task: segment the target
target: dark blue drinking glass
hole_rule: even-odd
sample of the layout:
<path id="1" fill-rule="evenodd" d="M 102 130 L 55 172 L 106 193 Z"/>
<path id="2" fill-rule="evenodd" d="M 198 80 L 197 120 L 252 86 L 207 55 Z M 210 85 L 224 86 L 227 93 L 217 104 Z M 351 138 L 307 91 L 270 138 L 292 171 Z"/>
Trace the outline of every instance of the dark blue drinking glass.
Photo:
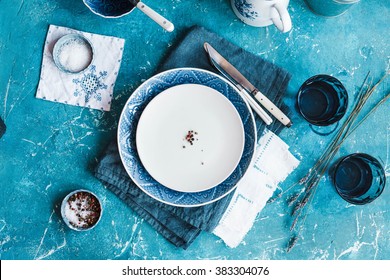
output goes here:
<path id="1" fill-rule="evenodd" d="M 367 154 L 361 153 L 355 153 L 342 158 L 336 165 L 333 174 L 333 182 L 336 190 L 343 199 L 353 204 L 362 205 L 373 201 L 382 193 L 386 183 L 386 178 L 384 169 L 377 159 Z"/>
<path id="2" fill-rule="evenodd" d="M 328 75 L 317 75 L 310 78 L 303 83 L 298 92 L 297 99 L 297 103 L 299 111 L 304 118 L 310 123 L 317 126 L 327 126 L 339 121 L 344 115 L 348 106 L 348 95 L 346 89 L 338 79 Z"/>
<path id="3" fill-rule="evenodd" d="M 2 137 L 5 132 L 6 128 L 6 127 L 2 119 L 0 117 L 0 138 Z"/>

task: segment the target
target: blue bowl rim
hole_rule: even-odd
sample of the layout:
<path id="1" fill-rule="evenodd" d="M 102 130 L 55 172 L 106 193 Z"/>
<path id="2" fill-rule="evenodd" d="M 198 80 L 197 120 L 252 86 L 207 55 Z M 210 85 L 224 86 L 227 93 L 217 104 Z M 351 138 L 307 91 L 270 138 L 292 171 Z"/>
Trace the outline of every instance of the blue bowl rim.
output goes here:
<path id="1" fill-rule="evenodd" d="M 257 138 L 257 129 L 255 119 L 252 110 L 249 105 L 249 104 L 234 85 L 228 80 L 222 76 L 211 71 L 194 67 L 179 67 L 163 71 L 157 74 L 152 76 L 135 89 L 134 92 L 138 90 L 148 83 L 150 80 L 154 79 L 158 76 L 163 75 L 167 73 L 172 73 L 176 71 L 199 71 L 210 74 L 216 76 L 230 86 L 241 97 L 243 102 L 245 103 L 249 113 L 249 115 L 253 124 L 254 142 L 253 152 L 250 159 L 248 166 L 241 178 L 244 177 L 246 172 L 248 171 L 254 160 L 256 152 Z M 219 197 L 204 203 L 190 205 L 182 204 L 176 204 L 169 202 L 163 200 L 154 196 L 149 193 L 134 180 L 133 177 L 124 163 L 120 147 L 120 136 L 119 125 L 124 117 L 125 111 L 126 106 L 130 101 L 133 95 L 130 95 L 124 106 L 119 119 L 118 124 L 117 138 L 117 142 L 119 149 L 119 154 L 122 162 L 126 171 L 126 172 L 133 181 L 138 188 L 146 194 L 151 197 L 162 203 L 173 206 L 182 207 L 189 207 L 187 208 L 203 206 L 212 203 L 221 199 L 229 194 L 236 189 L 238 183 L 223 195 Z"/>
<path id="2" fill-rule="evenodd" d="M 96 194 L 89 190 L 85 189 L 78 189 L 73 191 L 66 195 L 62 201 L 61 206 L 61 214 L 62 218 L 67 226 L 71 229 L 77 231 L 87 231 L 93 229 L 100 222 L 103 212 L 103 208 L 102 203 L 98 196 Z M 65 211 L 65 207 L 68 200 L 73 194 L 79 193 L 80 192 L 85 192 L 90 194 L 96 198 L 100 205 L 100 214 L 99 218 L 93 226 L 86 228 L 81 228 L 75 227 L 68 222 L 70 221 L 66 218 Z"/>
<path id="3" fill-rule="evenodd" d="M 64 35 L 57 40 L 53 48 L 52 54 L 53 60 L 57 68 L 63 72 L 69 74 L 78 74 L 82 73 L 88 69 L 93 63 L 95 58 L 95 53 L 93 45 L 90 40 L 89 40 L 84 36 L 78 33 L 70 33 Z M 79 71 L 75 72 L 69 70 L 64 67 L 63 66 L 58 60 L 57 52 L 59 47 L 66 41 L 73 38 L 78 38 L 84 41 L 89 45 L 91 49 L 91 53 L 92 57 L 90 62 L 87 67 Z"/>
<path id="4" fill-rule="evenodd" d="M 104 15 L 96 11 L 88 4 L 86 0 L 83 0 L 83 2 L 88 8 L 91 12 L 95 14 L 104 18 L 119 18 L 129 14 L 130 13 L 137 7 L 133 5 L 133 8 L 127 12 L 124 12 L 123 14 L 116 16 L 114 16 Z"/>

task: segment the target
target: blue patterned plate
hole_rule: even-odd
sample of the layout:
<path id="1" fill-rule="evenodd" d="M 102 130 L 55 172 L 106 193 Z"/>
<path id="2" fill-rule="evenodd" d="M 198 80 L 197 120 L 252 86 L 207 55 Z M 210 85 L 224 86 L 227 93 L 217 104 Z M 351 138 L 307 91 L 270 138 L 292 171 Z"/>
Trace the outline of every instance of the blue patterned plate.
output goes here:
<path id="1" fill-rule="evenodd" d="M 255 145 L 257 138 L 254 117 L 246 102 L 240 95 L 232 84 L 223 78 L 211 72 L 199 69 L 191 68 L 180 68 L 163 72 L 154 76 L 146 81 L 137 89 L 132 94 L 125 105 L 120 118 L 118 128 L 118 144 L 120 156 L 123 164 L 130 177 L 135 183 L 139 187 L 146 193 L 157 200 L 170 205 L 185 207 L 192 207 L 205 205 L 218 200 L 225 196 L 235 189 L 238 182 L 245 173 L 249 166 L 254 155 Z M 163 186 L 151 177 L 142 164 L 136 149 L 136 130 L 139 119 L 143 111 L 150 101 L 157 95 L 167 89 L 182 84 L 198 84 L 210 87 L 216 90 L 229 99 L 238 112 L 244 126 L 245 144 L 240 162 L 230 176 L 220 184 L 206 191 L 194 192 L 189 193 L 176 191 Z"/>

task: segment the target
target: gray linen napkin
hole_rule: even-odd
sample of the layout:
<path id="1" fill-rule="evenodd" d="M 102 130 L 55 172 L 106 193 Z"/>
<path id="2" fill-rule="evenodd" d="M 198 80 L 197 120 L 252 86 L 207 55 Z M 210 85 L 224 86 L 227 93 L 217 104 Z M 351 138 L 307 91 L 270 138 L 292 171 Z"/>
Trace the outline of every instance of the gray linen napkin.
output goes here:
<path id="1" fill-rule="evenodd" d="M 187 208 L 170 206 L 159 202 L 147 195 L 132 182 L 125 170 L 120 159 L 116 139 L 109 145 L 95 170 L 95 176 L 109 189 L 119 197 L 137 213 L 154 227 L 159 233 L 176 246 L 186 249 L 196 238 L 202 230 L 210 232 L 217 226 L 231 199 L 233 192 L 220 200 L 204 206 Z M 205 69 L 218 73 L 210 65 L 202 44 L 207 41 L 213 46 L 234 65 L 267 96 L 278 106 L 282 106 L 281 101 L 290 78 L 289 73 L 270 63 L 232 44 L 224 39 L 202 27 L 194 26 L 186 33 L 183 39 L 174 46 L 161 65 L 157 72 L 174 68 L 185 67 L 192 67 Z M 265 127 L 264 123 L 256 117 L 257 129 L 260 136 Z M 268 128 L 277 133 L 283 128 L 277 121 Z"/>
<path id="2" fill-rule="evenodd" d="M 0 138 L 2 137 L 6 130 L 6 127 L 2 119 L 0 117 Z"/>

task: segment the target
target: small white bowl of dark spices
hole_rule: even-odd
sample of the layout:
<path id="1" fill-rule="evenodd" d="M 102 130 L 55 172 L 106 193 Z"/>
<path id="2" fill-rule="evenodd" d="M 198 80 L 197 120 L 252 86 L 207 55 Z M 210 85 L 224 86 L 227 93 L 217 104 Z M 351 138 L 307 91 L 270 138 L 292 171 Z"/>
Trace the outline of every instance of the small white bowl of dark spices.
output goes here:
<path id="1" fill-rule="evenodd" d="M 61 214 L 64 221 L 67 225 L 70 228 L 77 231 L 84 231 L 89 230 L 95 227 L 98 223 L 102 215 L 102 208 L 101 203 L 97 196 L 93 193 L 87 190 L 78 190 L 70 193 L 64 198 L 61 207 Z"/>
<path id="2" fill-rule="evenodd" d="M 83 36 L 79 34 L 68 34 L 60 38 L 55 44 L 53 50 L 53 58 L 54 62 L 58 69 L 66 73 L 73 74 L 80 73 L 86 69 L 91 65 L 93 61 L 94 53 L 92 45 L 88 39 Z"/>

